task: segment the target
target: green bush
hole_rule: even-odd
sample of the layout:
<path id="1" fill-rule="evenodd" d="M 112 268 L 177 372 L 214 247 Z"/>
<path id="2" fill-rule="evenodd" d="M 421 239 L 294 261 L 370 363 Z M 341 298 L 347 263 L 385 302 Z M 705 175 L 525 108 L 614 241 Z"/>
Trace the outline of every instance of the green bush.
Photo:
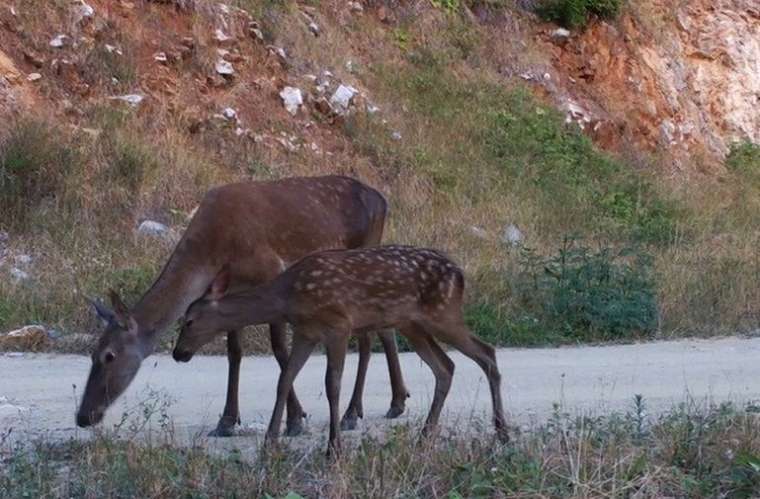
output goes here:
<path id="1" fill-rule="evenodd" d="M 604 19 L 608 19 L 616 17 L 620 11 L 622 0 L 546 0 L 537 7 L 537 13 L 546 20 L 554 22 L 569 28 L 577 28 L 585 26 L 590 16 L 595 15 Z"/>
<path id="2" fill-rule="evenodd" d="M 571 238 L 566 238 L 556 255 L 542 256 L 527 249 L 522 256 L 521 296 L 524 303 L 540 317 L 547 327 L 555 328 L 567 338 L 586 340 L 604 339 L 611 340 L 647 336 L 651 336 L 657 329 L 657 309 L 651 259 L 648 255 L 631 249 L 615 250 L 605 247 L 594 250 L 583 246 Z"/>
<path id="3" fill-rule="evenodd" d="M 742 142 L 733 144 L 727 157 L 725 163 L 726 167 L 730 170 L 746 176 L 751 179 L 760 181 L 760 145 L 749 142 Z"/>

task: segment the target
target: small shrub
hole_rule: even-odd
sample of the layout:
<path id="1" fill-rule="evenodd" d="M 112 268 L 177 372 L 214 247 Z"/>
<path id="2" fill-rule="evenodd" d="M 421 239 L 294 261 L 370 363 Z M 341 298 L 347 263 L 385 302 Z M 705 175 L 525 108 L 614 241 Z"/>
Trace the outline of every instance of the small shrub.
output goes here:
<path id="1" fill-rule="evenodd" d="M 546 20 L 554 22 L 569 28 L 579 28 L 585 26 L 588 20 L 589 16 L 594 15 L 604 19 L 610 19 L 616 17 L 620 11 L 622 0 L 546 0 L 538 6 L 537 13 Z"/>
<path id="2" fill-rule="evenodd" d="M 565 239 L 557 254 L 545 257 L 526 250 L 523 255 L 522 293 L 527 306 L 540 311 L 540 315 L 547 324 L 559 330 L 564 336 L 577 339 L 603 339 L 610 340 L 653 335 L 657 326 L 657 309 L 651 269 L 652 263 L 648 255 L 628 249 L 620 250 L 605 247 L 595 250 L 583 246 L 570 237 Z"/>
<path id="3" fill-rule="evenodd" d="M 730 170 L 745 176 L 755 182 L 760 186 L 760 145 L 749 142 L 743 142 L 732 145 L 725 162 L 726 167 Z"/>
<path id="4" fill-rule="evenodd" d="M 439 8 L 451 13 L 459 11 L 460 5 L 460 0 L 429 0 L 434 7 Z"/>
<path id="5" fill-rule="evenodd" d="M 62 180 L 73 166 L 76 159 L 76 150 L 63 133 L 42 122 L 31 120 L 25 120 L 16 124 L 5 137 L 0 137 L 0 214 L 1 226 L 21 225 L 27 212 L 43 200 L 56 194 L 62 186 Z"/>

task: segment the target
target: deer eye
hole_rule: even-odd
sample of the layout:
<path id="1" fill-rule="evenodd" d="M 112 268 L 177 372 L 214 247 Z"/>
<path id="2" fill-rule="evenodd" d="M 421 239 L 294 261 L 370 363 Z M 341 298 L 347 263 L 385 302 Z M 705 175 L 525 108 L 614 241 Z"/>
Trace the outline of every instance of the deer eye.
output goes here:
<path id="1" fill-rule="evenodd" d="M 106 364 L 113 362 L 115 360 L 115 356 L 114 353 L 110 352 L 106 352 L 104 356 L 104 360 Z"/>
<path id="2" fill-rule="evenodd" d="M 193 319 L 187 319 L 185 322 L 184 326 L 186 327 L 190 327 L 193 323 L 194 322 Z"/>

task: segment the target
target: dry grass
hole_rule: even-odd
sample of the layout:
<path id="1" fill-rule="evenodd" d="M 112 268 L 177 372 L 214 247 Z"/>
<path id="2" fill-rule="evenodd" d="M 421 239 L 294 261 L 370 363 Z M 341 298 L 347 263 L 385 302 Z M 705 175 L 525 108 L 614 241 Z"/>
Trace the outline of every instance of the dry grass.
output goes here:
<path id="1" fill-rule="evenodd" d="M 287 445 L 245 456 L 239 452 L 208 454 L 201 443 L 188 447 L 175 444 L 170 422 L 161 416 L 161 404 L 147 403 L 143 412 L 156 417 L 160 424 L 148 441 L 134 438 L 133 428 L 87 442 L 56 444 L 41 442 L 17 448 L 1 448 L 0 497 L 291 497 L 383 497 L 502 497 L 649 498 L 672 497 L 707 498 L 719 497 L 750 498 L 760 493 L 760 423 L 756 406 L 737 407 L 730 405 L 705 407 L 690 402 L 658 417 L 646 416 L 646 401 L 637 397 L 627 413 L 593 417 L 568 415 L 558 408 L 548 422 L 517 437 L 511 444 L 504 446 L 487 437 L 477 421 L 471 428 L 419 443 L 416 427 L 400 425 L 380 439 L 365 435 L 347 449 L 338 461 L 326 459 L 320 449 L 298 450 Z"/>

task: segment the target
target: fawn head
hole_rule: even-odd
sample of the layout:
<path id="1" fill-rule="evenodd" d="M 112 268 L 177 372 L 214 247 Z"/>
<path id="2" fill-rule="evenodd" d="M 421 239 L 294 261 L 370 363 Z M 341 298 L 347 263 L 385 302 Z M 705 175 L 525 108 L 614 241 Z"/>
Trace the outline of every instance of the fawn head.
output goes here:
<path id="1" fill-rule="evenodd" d="M 95 312 L 105 328 L 92 355 L 92 365 L 83 396 L 76 418 L 77 426 L 86 427 L 99 423 L 102 419 L 106 410 L 126 389 L 138 371 L 145 354 L 138 325 L 116 292 L 110 291 L 112 310 L 97 302 L 92 302 Z"/>
<path id="2" fill-rule="evenodd" d="M 230 280 L 229 268 L 225 266 L 216 277 L 205 295 L 190 306 L 181 320 L 181 330 L 173 352 L 173 358 L 179 362 L 188 362 L 201 347 L 214 339 L 220 331 L 236 329 L 238 325 L 225 323 L 233 317 L 219 313 L 219 300 L 226 294 Z"/>

